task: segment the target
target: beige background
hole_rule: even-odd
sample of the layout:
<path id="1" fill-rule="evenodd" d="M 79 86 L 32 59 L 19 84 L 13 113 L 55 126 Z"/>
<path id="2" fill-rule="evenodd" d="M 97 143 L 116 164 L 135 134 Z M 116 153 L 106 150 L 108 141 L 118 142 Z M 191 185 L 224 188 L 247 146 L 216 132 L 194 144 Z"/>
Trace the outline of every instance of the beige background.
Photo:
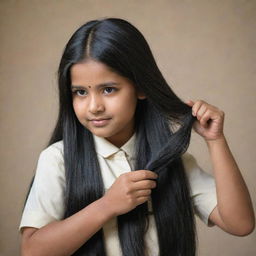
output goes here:
<path id="1" fill-rule="evenodd" d="M 18 255 L 19 241 L 18 227 L 21 215 L 21 211 L 26 192 L 36 165 L 39 153 L 46 144 L 55 122 L 57 110 L 56 72 L 60 57 L 65 44 L 76 28 L 91 19 L 106 17 L 118 17 L 127 19 L 141 30 L 150 45 L 157 62 L 165 77 L 179 96 L 183 99 L 203 99 L 225 111 L 225 133 L 233 153 L 239 164 L 255 205 L 256 194 L 255 187 L 256 173 L 255 154 L 255 143 L 256 117 L 255 113 L 256 37 L 256 1 L 233 1 L 229 0 L 219 1 L 188 0 L 150 1 L 101 1 L 97 0 L 73 1 L 23 1 L 1 0 L 0 6 L 1 52 L 1 92 L 0 96 L 1 112 L 1 142 L 0 149 L 1 163 L 0 182 L 1 208 L 0 217 L 1 223 L 0 254 L 6 256 Z M 216 256 L 249 256 L 256 255 L 256 245 L 255 232 L 247 237 L 236 237 L 228 234 L 216 227 L 208 228 L 197 219 L 199 236 L 199 255 Z M 211 165 L 205 142 L 194 133 L 189 151 L 197 157 L 199 163 L 206 171 L 211 172 Z"/>

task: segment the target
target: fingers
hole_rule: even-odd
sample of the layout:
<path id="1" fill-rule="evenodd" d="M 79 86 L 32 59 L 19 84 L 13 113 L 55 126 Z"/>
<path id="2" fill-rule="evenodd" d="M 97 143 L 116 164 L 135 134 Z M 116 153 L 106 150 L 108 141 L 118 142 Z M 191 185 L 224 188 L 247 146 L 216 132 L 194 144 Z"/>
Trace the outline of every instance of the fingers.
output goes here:
<path id="1" fill-rule="evenodd" d="M 197 118 L 198 116 L 199 121 L 207 110 L 207 106 L 206 105 L 202 105 L 198 108 L 199 109 L 195 111 L 197 111 L 196 114 Z"/>
<path id="2" fill-rule="evenodd" d="M 133 191 L 147 189 L 145 190 L 150 189 L 151 189 L 155 188 L 157 184 L 156 185 L 156 181 L 152 180 L 141 180 L 143 181 L 134 182 L 132 185 L 132 189 Z"/>
<path id="3" fill-rule="evenodd" d="M 130 185 L 130 191 L 146 190 L 150 190 L 156 187 L 156 183 L 155 179 L 159 176 L 157 174 L 151 171 L 147 170 L 136 170 L 138 171 L 133 171 L 129 173 L 130 177 L 129 177 L 131 182 Z"/>
<path id="4" fill-rule="evenodd" d="M 155 187 L 156 186 L 156 182 L 155 180 L 158 176 L 157 174 L 151 171 L 145 170 L 135 170 L 137 171 L 133 171 L 126 173 L 120 175 L 119 180 L 122 180 L 123 184 L 123 186 L 126 186 L 130 192 L 131 191 L 142 189 L 150 189 Z"/>
<path id="5" fill-rule="evenodd" d="M 188 105 L 192 107 L 194 104 L 195 103 L 191 100 L 187 100 L 186 103 Z"/>
<path id="6" fill-rule="evenodd" d="M 137 171 L 133 171 L 129 173 L 129 174 L 131 181 L 137 182 L 138 181 L 150 179 L 155 179 L 159 176 L 157 174 L 151 171 L 147 170 L 135 170 Z"/>
<path id="7" fill-rule="evenodd" d="M 195 113 L 194 114 L 200 122 L 201 125 L 206 126 L 207 126 L 207 122 L 210 118 L 209 113 L 209 111 L 206 104 L 198 105 L 200 104 L 196 105 L 195 110 L 191 110 Z"/>
<path id="8" fill-rule="evenodd" d="M 151 196 L 150 197 L 151 193 L 151 189 L 147 189 L 143 190 L 139 190 L 134 192 L 134 195 L 138 204 L 141 204 L 149 200 L 150 200 Z"/>
<path id="9" fill-rule="evenodd" d="M 155 179 L 159 176 L 157 174 L 151 171 L 147 170 L 137 170 L 128 173 L 122 174 L 120 178 L 124 181 L 123 186 L 126 195 L 130 197 L 130 198 L 134 198 L 138 203 L 142 203 L 146 201 L 150 198 L 151 190 L 157 186 Z"/>
<path id="10" fill-rule="evenodd" d="M 195 102 L 192 108 L 192 115 L 194 116 L 201 117 L 204 112 L 206 111 L 207 107 L 205 102 L 201 100 L 199 100 Z"/>
<path id="11" fill-rule="evenodd" d="M 207 125 L 208 120 L 212 119 L 211 118 L 211 112 L 208 110 L 207 110 L 199 117 L 200 123 L 202 126 L 206 127 Z"/>
<path id="12" fill-rule="evenodd" d="M 200 120 L 202 116 L 203 116 L 207 109 L 208 110 L 216 110 L 218 109 L 214 106 L 209 104 L 202 100 L 197 100 L 193 105 L 192 110 L 192 114 L 193 116 L 197 116 Z"/>
<path id="13" fill-rule="evenodd" d="M 134 193 L 136 197 L 149 197 L 151 194 L 151 189 L 142 189 L 144 190 L 139 190 L 135 192 Z"/>
<path id="14" fill-rule="evenodd" d="M 209 119 L 214 120 L 223 119 L 224 117 L 224 112 L 214 106 L 209 104 L 202 100 L 196 100 L 192 107 L 192 115 L 196 117 L 202 126 L 206 127 L 208 124 Z"/>
<path id="15" fill-rule="evenodd" d="M 137 200 L 136 199 L 138 205 L 144 203 L 150 199 L 150 197 L 148 196 L 145 197 L 145 196 L 141 197 L 138 197 Z"/>

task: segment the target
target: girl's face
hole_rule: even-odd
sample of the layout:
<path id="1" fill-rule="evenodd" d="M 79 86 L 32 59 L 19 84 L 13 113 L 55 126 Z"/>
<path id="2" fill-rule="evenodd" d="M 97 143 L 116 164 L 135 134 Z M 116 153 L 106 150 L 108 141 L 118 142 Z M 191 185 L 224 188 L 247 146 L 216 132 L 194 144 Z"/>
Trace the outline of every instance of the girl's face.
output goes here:
<path id="1" fill-rule="evenodd" d="M 146 97 L 141 93 L 137 92 L 133 84 L 127 79 L 110 70 L 105 64 L 91 60 L 86 61 L 86 62 L 74 64 L 71 68 L 71 87 L 73 98 L 73 107 L 76 115 L 81 124 L 97 136 L 103 137 L 118 147 L 121 147 L 131 137 L 134 132 L 134 116 L 136 108 L 137 99 L 143 99 Z"/>

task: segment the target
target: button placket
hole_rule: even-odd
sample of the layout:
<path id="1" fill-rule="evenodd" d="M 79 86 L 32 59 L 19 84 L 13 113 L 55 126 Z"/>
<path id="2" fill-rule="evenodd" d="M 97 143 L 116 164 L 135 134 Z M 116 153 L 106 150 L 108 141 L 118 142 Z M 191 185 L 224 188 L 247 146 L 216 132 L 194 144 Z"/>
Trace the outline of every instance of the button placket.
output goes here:
<path id="1" fill-rule="evenodd" d="M 121 150 L 117 152 L 114 158 L 115 158 L 115 163 L 117 166 L 116 172 L 118 175 L 118 176 L 126 172 L 127 172 L 131 171 L 131 168 L 125 155 L 125 152 Z"/>

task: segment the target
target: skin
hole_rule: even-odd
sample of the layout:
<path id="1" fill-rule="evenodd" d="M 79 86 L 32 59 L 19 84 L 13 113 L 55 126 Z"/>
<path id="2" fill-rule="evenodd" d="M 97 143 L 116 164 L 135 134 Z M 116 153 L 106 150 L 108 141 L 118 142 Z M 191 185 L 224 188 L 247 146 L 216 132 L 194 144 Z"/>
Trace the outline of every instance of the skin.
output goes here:
<path id="1" fill-rule="evenodd" d="M 207 145 L 211 159 L 216 184 L 217 200 L 217 205 L 208 218 L 214 223 L 228 233 L 239 236 L 244 236 L 249 234 L 255 229 L 255 219 L 254 212 L 250 196 L 246 185 L 236 162 L 230 150 L 223 131 L 224 123 L 224 112 L 216 107 L 201 100 L 194 101 L 190 100 L 186 103 L 192 107 L 192 113 L 197 119 L 193 128 L 205 141 Z"/>
<path id="2" fill-rule="evenodd" d="M 71 77 L 73 97 L 73 105 L 75 113 L 79 121 L 83 125 L 95 135 L 106 138 L 110 142 L 120 148 L 131 137 L 134 132 L 134 116 L 138 98 L 139 99 L 145 99 L 144 95 L 136 90 L 134 85 L 127 79 L 113 72 L 107 68 L 107 66 L 99 62 L 90 60 L 88 61 L 76 64 L 71 67 Z M 95 118 L 111 118 L 109 123 L 103 127 L 95 127 L 90 120 Z M 107 86 L 101 88 L 97 88 L 97 85 L 108 82 L 114 82 L 119 85 Z"/>
<path id="3" fill-rule="evenodd" d="M 95 201 L 77 213 L 63 220 L 54 221 L 40 228 L 26 227 L 22 229 L 21 252 L 22 256 L 38 255 L 57 256 L 71 255 L 108 222 L 112 218 L 130 211 L 140 204 L 150 200 L 151 189 L 155 188 L 157 175 L 153 172 L 148 170 L 137 170 L 133 172 L 125 173 L 119 176 L 103 197 Z M 132 135 L 134 131 L 134 116 L 137 100 L 146 98 L 143 94 L 135 90 L 134 85 L 127 79 L 118 75 L 107 68 L 104 64 L 89 60 L 85 62 L 73 65 L 71 69 L 71 75 L 74 111 L 79 121 L 94 134 L 105 138 L 118 147 L 122 146 Z M 198 119 L 194 125 L 195 131 L 205 139 L 210 153 L 216 183 L 217 195 L 217 205 L 210 215 L 209 219 L 223 230 L 234 235 L 243 236 L 252 232 L 254 228 L 254 214 L 249 194 L 239 169 L 230 151 L 223 132 L 224 120 L 224 112 L 203 101 L 199 100 L 194 102 L 190 100 L 187 104 L 192 108 L 193 115 Z M 108 124 L 103 127 L 95 127 L 90 120 L 94 118 L 111 118 Z M 119 84 L 98 89 L 97 85 L 108 82 L 115 82 Z M 108 87 L 114 87 L 119 89 L 115 90 Z"/>

